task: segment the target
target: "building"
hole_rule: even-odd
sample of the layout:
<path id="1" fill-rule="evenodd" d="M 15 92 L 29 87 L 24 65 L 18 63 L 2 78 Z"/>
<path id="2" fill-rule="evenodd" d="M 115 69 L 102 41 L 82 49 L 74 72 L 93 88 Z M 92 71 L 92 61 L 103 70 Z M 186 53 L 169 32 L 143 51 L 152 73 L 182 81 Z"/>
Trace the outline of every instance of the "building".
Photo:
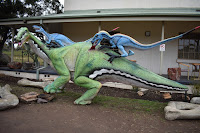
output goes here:
<path id="1" fill-rule="evenodd" d="M 64 13 L 60 14 L 37 17 L 0 20 L 0 25 L 9 25 L 17 28 L 24 26 L 31 28 L 32 25 L 38 25 L 42 24 L 48 28 L 49 33 L 57 32 L 65 35 L 74 41 L 83 41 L 91 37 L 100 30 L 111 30 L 117 27 L 120 27 L 120 32 L 130 36 L 142 43 L 147 44 L 155 42 L 165 38 L 172 37 L 200 25 L 200 0 L 65 0 L 64 9 Z M 177 61 L 187 63 L 200 63 L 200 30 L 196 30 L 188 36 L 184 38 L 166 43 L 164 52 L 161 52 L 159 47 L 147 50 L 140 50 L 129 48 L 136 53 L 135 55 L 127 57 L 128 59 L 137 61 L 137 63 L 154 72 L 160 74 L 167 74 L 167 69 L 169 68 L 178 67 Z"/>

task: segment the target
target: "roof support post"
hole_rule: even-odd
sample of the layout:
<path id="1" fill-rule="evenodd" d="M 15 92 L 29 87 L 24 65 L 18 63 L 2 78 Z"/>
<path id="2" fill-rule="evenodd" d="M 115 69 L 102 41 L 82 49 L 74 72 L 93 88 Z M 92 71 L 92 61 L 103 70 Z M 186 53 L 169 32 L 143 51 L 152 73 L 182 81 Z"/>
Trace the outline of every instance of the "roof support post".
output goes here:
<path id="1" fill-rule="evenodd" d="M 14 58 L 14 42 L 15 30 L 13 26 L 12 31 L 12 39 L 11 52 L 11 62 L 13 62 Z"/>
<path id="2" fill-rule="evenodd" d="M 160 57 L 160 70 L 159 74 L 162 75 L 163 61 L 163 52 L 165 51 L 159 51 L 161 52 Z M 162 27 L 161 36 L 161 40 L 164 40 L 164 34 L 165 30 L 164 27 L 165 29 L 164 25 L 164 21 L 162 21 Z"/>
<path id="3" fill-rule="evenodd" d="M 44 20 L 40 19 L 40 24 L 43 25 L 43 21 Z"/>
<path id="4" fill-rule="evenodd" d="M 101 31 L 101 21 L 99 21 L 98 30 L 98 32 Z"/>

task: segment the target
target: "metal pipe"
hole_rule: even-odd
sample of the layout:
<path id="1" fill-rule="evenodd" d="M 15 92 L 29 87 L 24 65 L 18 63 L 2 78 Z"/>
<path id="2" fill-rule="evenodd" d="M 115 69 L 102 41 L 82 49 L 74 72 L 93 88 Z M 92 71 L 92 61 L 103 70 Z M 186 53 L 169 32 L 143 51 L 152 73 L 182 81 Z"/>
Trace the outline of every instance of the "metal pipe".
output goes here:
<path id="1" fill-rule="evenodd" d="M 44 69 L 45 68 L 48 66 L 46 62 L 44 62 L 44 66 L 40 68 L 39 67 L 36 71 L 36 79 L 39 80 L 39 74 L 40 70 Z"/>

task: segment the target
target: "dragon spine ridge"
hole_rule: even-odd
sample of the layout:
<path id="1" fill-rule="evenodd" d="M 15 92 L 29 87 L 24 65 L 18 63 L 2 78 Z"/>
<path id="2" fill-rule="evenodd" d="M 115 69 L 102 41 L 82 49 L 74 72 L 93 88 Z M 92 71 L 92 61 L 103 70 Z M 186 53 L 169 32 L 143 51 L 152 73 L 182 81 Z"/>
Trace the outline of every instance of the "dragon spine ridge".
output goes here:
<path id="1" fill-rule="evenodd" d="M 153 87 L 162 88 L 170 90 L 176 90 L 181 91 L 179 90 L 183 91 L 184 89 L 179 88 L 165 85 L 159 84 L 152 82 L 150 82 L 146 80 L 142 79 L 132 75 L 129 73 L 121 72 L 120 70 L 108 69 L 104 68 L 102 69 L 96 70 L 91 73 L 88 77 L 91 79 L 95 79 L 99 76 L 106 75 L 106 74 L 113 75 L 117 75 L 122 76 L 126 78 L 132 78 L 130 79 L 138 81 L 147 85 L 149 85 Z M 185 91 L 187 90 L 186 88 Z"/>

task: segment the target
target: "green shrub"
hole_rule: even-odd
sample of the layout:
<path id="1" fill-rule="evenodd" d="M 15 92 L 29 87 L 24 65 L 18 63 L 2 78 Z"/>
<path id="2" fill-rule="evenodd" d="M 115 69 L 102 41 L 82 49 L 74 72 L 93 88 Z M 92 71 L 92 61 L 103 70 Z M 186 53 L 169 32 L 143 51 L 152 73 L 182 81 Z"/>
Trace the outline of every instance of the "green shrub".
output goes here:
<path id="1" fill-rule="evenodd" d="M 138 92 L 139 91 L 139 87 L 135 86 L 131 86 L 133 87 L 133 91 L 136 92 Z"/>
<path id="2" fill-rule="evenodd" d="M 192 89 L 193 95 L 198 96 L 200 96 L 200 84 L 195 84 Z"/>

